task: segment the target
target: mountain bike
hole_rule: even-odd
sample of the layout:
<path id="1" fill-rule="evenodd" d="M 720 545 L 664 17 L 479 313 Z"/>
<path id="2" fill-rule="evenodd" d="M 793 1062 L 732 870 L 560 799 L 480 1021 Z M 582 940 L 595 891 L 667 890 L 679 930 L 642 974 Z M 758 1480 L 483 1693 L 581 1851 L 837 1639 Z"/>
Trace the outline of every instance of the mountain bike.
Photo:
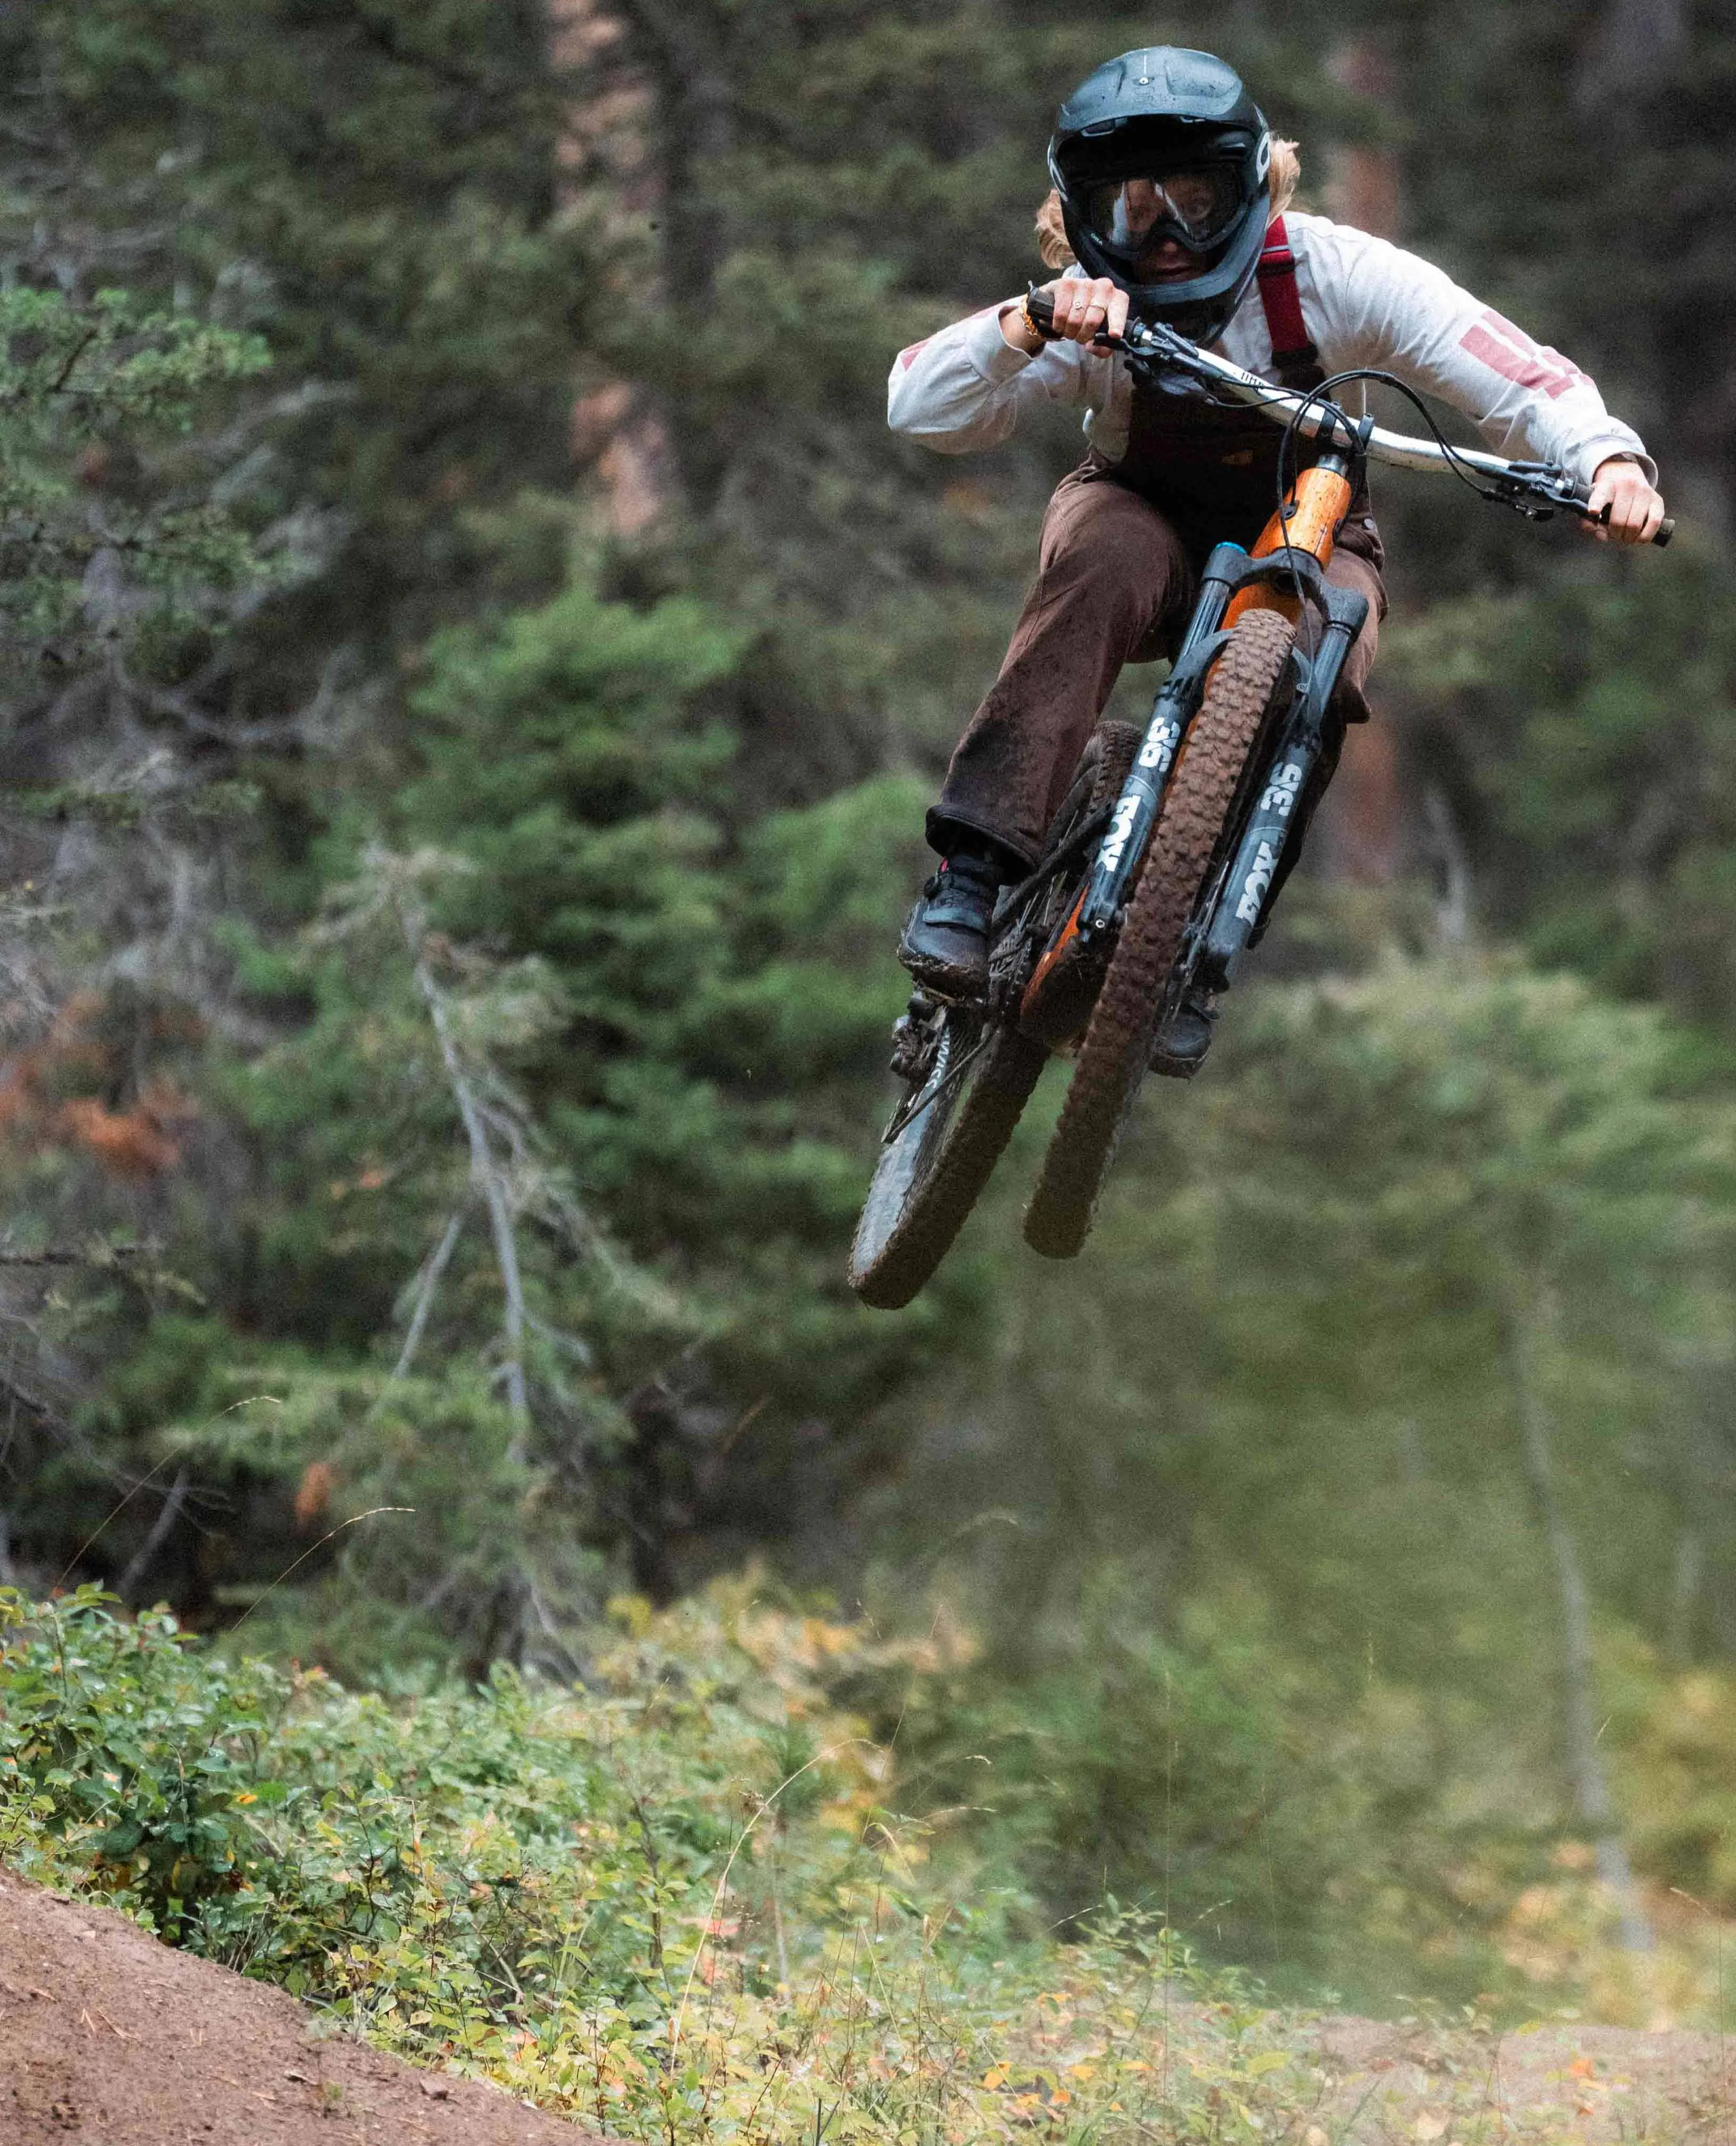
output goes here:
<path id="1" fill-rule="evenodd" d="M 997 898 L 985 992 L 965 1003 L 919 989 L 895 1029 L 892 1071 L 899 1085 L 853 1245 L 849 1280 L 865 1304 L 890 1310 L 906 1305 L 932 1275 L 988 1181 L 1050 1056 L 1071 1056 L 1073 1075 L 1024 1223 L 1026 1242 L 1047 1257 L 1070 1258 L 1083 1245 L 1105 1172 L 1162 1030 L 1197 977 L 1225 990 L 1261 921 L 1324 738 L 1328 706 L 1345 656 L 1366 618 L 1367 599 L 1324 580 L 1336 536 L 1369 462 L 1457 474 L 1485 497 L 1533 520 L 1592 516 L 1587 493 L 1557 467 L 1454 447 L 1407 385 L 1374 368 L 1338 374 L 1306 395 L 1281 389 L 1161 326 L 1131 325 L 1115 347 L 1137 371 L 1185 376 L 1218 397 L 1250 406 L 1285 428 L 1272 517 L 1252 552 L 1225 542 L 1208 556 L 1195 609 L 1145 727 L 1106 723 L 1089 740 L 1034 871 Z M 1334 397 L 1349 384 L 1373 381 L 1394 387 L 1419 409 L 1432 437 L 1411 438 L 1351 415 Z"/>

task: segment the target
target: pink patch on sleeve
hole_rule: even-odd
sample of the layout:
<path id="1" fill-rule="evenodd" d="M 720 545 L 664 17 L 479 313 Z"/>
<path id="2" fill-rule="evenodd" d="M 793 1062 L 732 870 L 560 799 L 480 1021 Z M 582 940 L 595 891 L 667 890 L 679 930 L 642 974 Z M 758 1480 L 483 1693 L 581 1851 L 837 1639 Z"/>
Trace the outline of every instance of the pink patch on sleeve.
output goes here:
<path id="1" fill-rule="evenodd" d="M 1575 386 L 1587 384 L 1587 377 L 1557 351 L 1537 345 L 1520 329 L 1493 310 L 1486 310 L 1460 338 L 1460 347 L 1506 380 L 1556 399 Z"/>
<path id="2" fill-rule="evenodd" d="M 899 353 L 898 363 L 901 370 L 908 371 L 932 338 L 925 339 L 906 347 Z"/>

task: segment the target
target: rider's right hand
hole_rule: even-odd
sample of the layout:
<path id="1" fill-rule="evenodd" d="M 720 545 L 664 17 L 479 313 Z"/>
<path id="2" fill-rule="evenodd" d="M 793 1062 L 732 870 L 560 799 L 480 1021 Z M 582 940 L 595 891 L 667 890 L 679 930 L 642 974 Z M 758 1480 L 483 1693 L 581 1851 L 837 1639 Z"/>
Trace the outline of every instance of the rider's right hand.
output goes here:
<path id="1" fill-rule="evenodd" d="M 1103 333 L 1119 337 L 1126 329 L 1130 296 L 1107 277 L 1091 280 L 1063 277 L 1041 287 L 1053 304 L 1055 336 L 1088 345 Z M 1020 306 L 1009 307 L 1001 316 L 1002 335 L 1010 346 L 1033 356 L 1042 347 L 1042 340 L 1030 328 Z"/>

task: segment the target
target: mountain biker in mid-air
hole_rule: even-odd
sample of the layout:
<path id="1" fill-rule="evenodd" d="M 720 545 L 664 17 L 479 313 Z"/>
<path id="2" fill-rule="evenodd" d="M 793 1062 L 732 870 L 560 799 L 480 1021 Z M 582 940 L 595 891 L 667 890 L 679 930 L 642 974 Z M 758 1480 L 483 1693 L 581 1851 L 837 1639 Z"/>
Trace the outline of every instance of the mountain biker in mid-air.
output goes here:
<path id="1" fill-rule="evenodd" d="M 1165 324 L 1280 386 L 1304 392 L 1349 367 L 1378 367 L 1464 412 L 1499 452 L 1557 464 L 1589 489 L 1598 538 L 1638 544 L 1656 536 L 1665 512 L 1642 442 L 1607 411 L 1592 381 L 1417 257 L 1359 230 L 1289 209 L 1300 172 L 1294 144 L 1276 140 L 1234 70 L 1202 52 L 1161 47 L 1129 53 L 1098 68 L 1062 106 L 1048 154 L 1053 188 L 1037 219 L 1045 262 L 1066 272 L 1050 285 L 1052 328 L 1018 297 L 1002 302 L 900 353 L 890 374 L 888 418 L 893 428 L 947 454 L 991 447 L 1009 437 L 1024 409 L 1050 402 L 1083 405 L 1088 452 L 1054 493 L 1043 526 L 1038 571 L 999 677 L 965 731 L 926 830 L 942 860 L 904 926 L 900 956 L 920 986 L 947 1000 L 983 991 L 996 891 L 1030 871 L 1079 754 L 1125 663 L 1170 655 L 1193 606 L 1201 561 L 1220 540 L 1253 546 L 1278 496 L 1280 435 L 1259 416 L 1218 403 L 1194 383 L 1136 378 L 1116 352 L 1092 346 L 1137 321 Z M 1326 577 L 1369 598 L 1368 622 L 1345 661 L 1330 712 L 1333 724 L 1278 874 L 1280 883 L 1341 749 L 1344 722 L 1362 721 L 1384 599 L 1381 544 L 1365 493 L 1351 502 Z M 1205 1057 L 1217 1009 L 1210 979 L 1195 983 L 1157 1041 L 1154 1067 L 1185 1075 Z"/>

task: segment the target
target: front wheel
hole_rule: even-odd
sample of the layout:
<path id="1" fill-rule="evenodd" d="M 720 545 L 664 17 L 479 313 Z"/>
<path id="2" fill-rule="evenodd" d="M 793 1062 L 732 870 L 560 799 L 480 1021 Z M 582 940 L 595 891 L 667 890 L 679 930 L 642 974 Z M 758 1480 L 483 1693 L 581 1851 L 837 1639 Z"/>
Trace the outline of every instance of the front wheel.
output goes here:
<path id="1" fill-rule="evenodd" d="M 934 1274 L 986 1185 L 1046 1062 L 1046 1052 L 1010 1028 L 992 1024 L 980 1008 L 940 1006 L 928 1017 L 936 1026 L 920 1080 L 901 1102 L 885 1136 L 854 1240 L 848 1278 L 857 1296 L 872 1308 L 894 1310 L 907 1305 Z"/>
<path id="2" fill-rule="evenodd" d="M 1084 1241 L 1121 1125 L 1141 1082 L 1160 1019 L 1170 1009 L 1196 913 L 1214 892 L 1247 766 L 1265 727 L 1265 716 L 1285 676 L 1295 629 L 1280 612 L 1261 608 L 1245 616 L 1217 660 L 1172 773 L 1157 825 L 1077 1059 L 1073 1078 L 1025 1221 L 1025 1241 L 1045 1257 L 1071 1258 Z"/>

